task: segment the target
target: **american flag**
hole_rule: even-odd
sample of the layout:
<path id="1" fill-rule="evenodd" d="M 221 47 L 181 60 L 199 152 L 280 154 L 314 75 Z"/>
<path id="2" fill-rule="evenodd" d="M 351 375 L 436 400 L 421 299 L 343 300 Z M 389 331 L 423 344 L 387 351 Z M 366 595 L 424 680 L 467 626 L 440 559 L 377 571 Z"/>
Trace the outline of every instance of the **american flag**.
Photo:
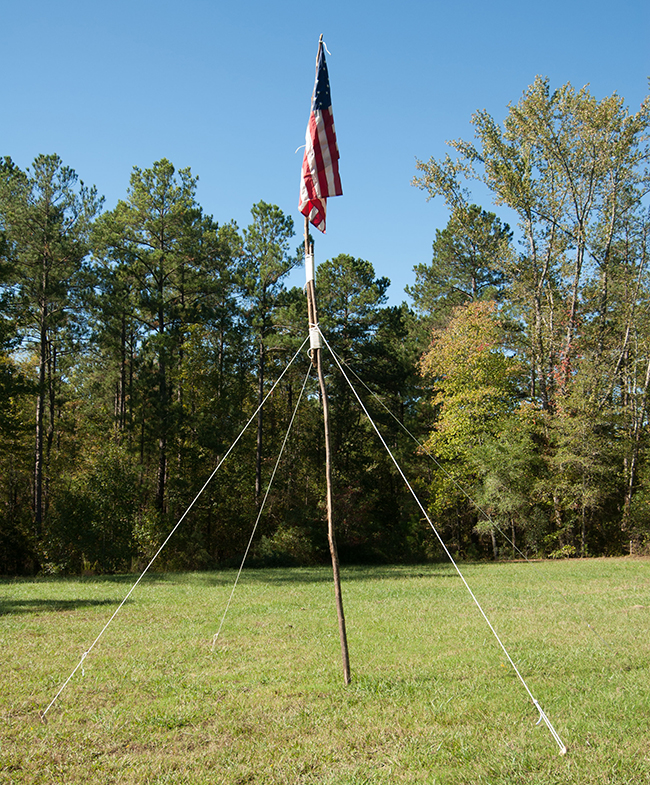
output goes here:
<path id="1" fill-rule="evenodd" d="M 316 72 L 316 78 L 312 100 L 312 107 L 306 134 L 306 147 L 303 160 L 300 190 L 300 210 L 319 231 L 325 232 L 327 197 L 342 195 L 342 190 L 338 168 L 339 155 L 333 118 L 329 79 L 322 40 L 319 44 Z"/>

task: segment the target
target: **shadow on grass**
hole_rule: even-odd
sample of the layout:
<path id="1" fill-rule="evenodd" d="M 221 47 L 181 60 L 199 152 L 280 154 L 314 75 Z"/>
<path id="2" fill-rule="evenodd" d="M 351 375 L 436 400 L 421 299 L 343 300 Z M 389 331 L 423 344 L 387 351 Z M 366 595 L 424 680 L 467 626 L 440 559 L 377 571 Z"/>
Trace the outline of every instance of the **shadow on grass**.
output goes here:
<path id="1" fill-rule="evenodd" d="M 341 580 L 343 584 L 351 582 L 382 581 L 413 579 L 446 578 L 456 578 L 456 573 L 447 564 L 421 566 L 378 566 L 358 565 L 341 567 Z M 240 582 L 244 583 L 285 584 L 328 583 L 332 581 L 332 568 L 325 566 L 317 567 L 291 568 L 257 568 L 242 571 Z M 234 569 L 219 572 L 193 573 L 193 579 L 197 582 L 206 585 L 232 585 L 235 573 Z M 164 576 L 173 581 L 174 575 Z"/>
<path id="2" fill-rule="evenodd" d="M 114 606 L 119 605 L 119 600 L 111 599 L 104 599 L 98 600 L 81 598 L 72 600 L 35 598 L 27 599 L 14 599 L 0 598 L 0 616 L 14 614 L 32 614 L 69 611 L 89 607 Z"/>
<path id="3" fill-rule="evenodd" d="M 411 580 L 439 578 L 456 579 L 456 574 L 450 566 L 445 564 L 396 566 L 376 565 L 355 565 L 341 568 L 341 583 Z M 244 569 L 240 578 L 240 584 L 289 585 L 327 583 L 332 582 L 332 568 L 327 566 L 287 568 L 258 568 Z M 75 610 L 79 608 L 119 604 L 120 599 L 95 599 L 79 597 L 72 599 L 38 598 L 16 599 L 6 596 L 0 598 L 0 615 Z M 150 572 L 141 579 L 141 586 L 165 585 L 170 586 L 192 585 L 202 587 L 232 587 L 237 573 L 236 568 L 201 572 Z M 11 585 L 29 584 L 45 588 L 48 584 L 60 586 L 68 584 L 80 587 L 91 584 L 120 585 L 126 589 L 138 581 L 138 574 L 120 574 L 118 575 L 49 577 L 0 579 L 0 588 L 11 593 Z"/>

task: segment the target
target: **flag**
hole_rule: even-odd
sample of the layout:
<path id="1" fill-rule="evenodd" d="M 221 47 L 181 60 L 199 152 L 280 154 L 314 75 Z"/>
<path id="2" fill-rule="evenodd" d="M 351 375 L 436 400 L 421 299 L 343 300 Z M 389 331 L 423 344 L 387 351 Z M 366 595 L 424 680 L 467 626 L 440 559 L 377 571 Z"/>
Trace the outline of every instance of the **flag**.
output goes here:
<path id="1" fill-rule="evenodd" d="M 338 168 L 339 154 L 332 112 L 329 79 L 322 40 L 319 45 L 314 89 L 310 116 L 306 134 L 306 145 L 302 168 L 299 209 L 317 229 L 325 233 L 327 197 L 342 195 L 342 191 Z"/>

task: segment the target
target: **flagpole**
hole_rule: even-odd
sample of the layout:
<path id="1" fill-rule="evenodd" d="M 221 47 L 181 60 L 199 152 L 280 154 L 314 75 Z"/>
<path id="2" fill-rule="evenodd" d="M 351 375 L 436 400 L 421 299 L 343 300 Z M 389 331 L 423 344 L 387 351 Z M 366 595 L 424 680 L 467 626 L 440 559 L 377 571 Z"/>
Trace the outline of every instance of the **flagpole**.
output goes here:
<path id="1" fill-rule="evenodd" d="M 325 454 L 326 495 L 329 546 L 332 564 L 337 614 L 345 684 L 349 685 L 351 681 L 349 658 L 346 629 L 342 598 L 339 564 L 334 525 L 329 418 L 329 406 L 322 365 L 322 344 L 319 331 L 315 288 L 313 247 L 309 239 L 309 219 L 305 216 L 305 232 L 306 286 L 308 312 L 311 360 L 317 370 L 323 410 Z"/>

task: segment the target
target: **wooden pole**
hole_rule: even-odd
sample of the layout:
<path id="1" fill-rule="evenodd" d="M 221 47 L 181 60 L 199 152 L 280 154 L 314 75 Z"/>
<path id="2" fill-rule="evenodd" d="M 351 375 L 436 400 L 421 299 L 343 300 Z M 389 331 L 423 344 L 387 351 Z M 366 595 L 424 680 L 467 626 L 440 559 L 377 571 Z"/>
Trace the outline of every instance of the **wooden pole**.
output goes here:
<path id="1" fill-rule="evenodd" d="M 347 638 L 341 588 L 339 562 L 335 536 L 331 468 L 331 458 L 328 397 L 322 367 L 321 339 L 316 329 L 318 324 L 313 259 L 313 248 L 309 240 L 309 221 L 305 217 L 305 251 L 307 270 L 306 286 L 310 335 L 310 349 L 312 362 L 317 370 L 323 410 L 326 468 L 326 494 L 328 529 L 328 539 L 332 564 L 337 614 L 345 684 L 350 684 L 351 680 Z"/>

